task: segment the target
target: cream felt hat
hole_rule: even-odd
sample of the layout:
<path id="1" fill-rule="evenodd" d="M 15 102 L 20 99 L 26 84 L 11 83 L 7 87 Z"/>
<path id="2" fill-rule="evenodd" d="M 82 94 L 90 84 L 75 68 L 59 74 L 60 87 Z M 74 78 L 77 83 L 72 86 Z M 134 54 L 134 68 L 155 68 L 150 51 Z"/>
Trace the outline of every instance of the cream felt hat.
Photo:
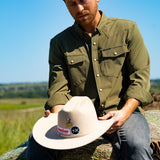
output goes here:
<path id="1" fill-rule="evenodd" d="M 64 106 L 60 112 L 56 113 L 52 113 L 47 117 L 43 117 L 38 120 L 35 124 L 33 128 L 33 136 L 36 141 L 41 145 L 47 148 L 61 150 L 72 149 L 80 147 L 90 143 L 98 138 L 108 130 L 114 122 L 114 118 L 107 120 L 98 120 L 95 108 L 92 102 L 88 97 L 84 96 L 80 97 L 81 96 L 76 96 L 72 98 L 64 105 Z"/>

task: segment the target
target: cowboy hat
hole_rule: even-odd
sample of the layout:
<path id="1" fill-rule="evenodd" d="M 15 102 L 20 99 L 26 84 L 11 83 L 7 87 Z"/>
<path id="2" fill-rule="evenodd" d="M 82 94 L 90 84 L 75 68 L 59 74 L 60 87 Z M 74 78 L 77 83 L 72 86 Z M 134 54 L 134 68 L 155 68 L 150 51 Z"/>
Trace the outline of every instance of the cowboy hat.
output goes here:
<path id="1" fill-rule="evenodd" d="M 103 134 L 110 128 L 114 121 L 114 118 L 107 120 L 98 120 L 95 108 L 92 102 L 88 97 L 84 96 L 75 96 L 70 99 L 64 106 L 60 112 L 56 113 L 52 113 L 47 117 L 43 117 L 38 120 L 35 124 L 33 128 L 33 136 L 36 141 L 41 145 L 47 148 L 61 150 L 72 149 L 77 148 L 83 146 L 92 142 L 98 138 Z"/>

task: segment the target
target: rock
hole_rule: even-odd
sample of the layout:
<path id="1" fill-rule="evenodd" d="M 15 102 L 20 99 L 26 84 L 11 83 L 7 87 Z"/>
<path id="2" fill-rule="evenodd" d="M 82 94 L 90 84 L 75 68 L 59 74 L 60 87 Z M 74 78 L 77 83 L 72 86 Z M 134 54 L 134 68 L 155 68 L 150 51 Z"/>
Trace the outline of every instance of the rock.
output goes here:
<path id="1" fill-rule="evenodd" d="M 160 138 L 160 123 L 159 119 L 160 115 L 160 110 L 147 110 L 149 111 L 145 111 L 145 116 L 148 121 L 150 127 L 151 133 L 151 139 L 152 141 L 159 140 Z"/>
<path id="2" fill-rule="evenodd" d="M 113 154 L 112 153 L 112 148 L 111 144 L 106 140 L 102 138 L 100 138 L 91 143 L 83 147 L 72 150 L 65 151 L 61 151 L 59 160 L 76 160 L 74 159 L 79 160 L 88 160 L 93 159 L 110 160 L 111 158 L 113 159 L 115 155 Z M 111 157 L 111 153 L 112 155 Z"/>

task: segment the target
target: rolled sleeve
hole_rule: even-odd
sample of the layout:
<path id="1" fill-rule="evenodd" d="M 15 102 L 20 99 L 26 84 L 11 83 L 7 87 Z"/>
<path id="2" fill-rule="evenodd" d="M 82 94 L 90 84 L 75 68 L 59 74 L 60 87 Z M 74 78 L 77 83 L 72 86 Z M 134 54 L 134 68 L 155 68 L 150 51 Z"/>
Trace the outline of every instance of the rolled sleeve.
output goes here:
<path id="1" fill-rule="evenodd" d="M 66 103 L 72 96 L 70 95 L 70 91 L 69 89 L 67 69 L 65 64 L 65 60 L 64 57 L 57 44 L 56 39 L 52 39 L 50 44 L 49 59 L 49 64 L 50 68 L 49 75 L 49 84 L 48 95 L 48 99 L 45 105 L 45 109 L 50 109 L 50 111 L 52 107 L 56 105 L 61 105 Z"/>
<path id="2" fill-rule="evenodd" d="M 150 87 L 150 60 L 148 52 L 144 44 L 144 42 L 140 32 L 136 24 L 134 23 L 131 30 L 129 31 L 128 38 L 128 47 L 130 52 L 129 53 L 127 59 L 127 64 L 128 68 L 130 85 L 129 86 L 127 90 L 125 95 L 125 99 L 132 98 L 134 98 L 140 101 L 142 106 L 144 106 L 150 104 L 152 101 L 152 97 L 149 91 Z"/>
<path id="3" fill-rule="evenodd" d="M 45 110 L 49 109 L 50 111 L 53 107 L 54 106 L 61 104 L 64 105 L 62 104 L 66 104 L 71 97 L 69 94 L 57 93 L 55 94 L 51 96 L 50 95 L 50 99 L 49 97 L 45 105 Z"/>
<path id="4" fill-rule="evenodd" d="M 141 105 L 142 107 L 147 105 L 151 103 L 152 103 L 153 99 L 152 101 L 152 97 L 149 92 L 148 92 L 144 89 L 140 87 L 131 85 L 128 89 L 126 94 L 125 97 L 126 100 L 130 98 L 134 98 L 140 101 L 141 103 Z"/>

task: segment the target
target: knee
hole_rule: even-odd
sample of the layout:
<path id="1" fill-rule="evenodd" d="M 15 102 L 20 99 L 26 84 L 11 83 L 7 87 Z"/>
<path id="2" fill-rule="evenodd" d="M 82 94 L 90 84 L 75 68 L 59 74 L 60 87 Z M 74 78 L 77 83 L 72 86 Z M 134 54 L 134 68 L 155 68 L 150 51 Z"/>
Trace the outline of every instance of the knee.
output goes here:
<path id="1" fill-rule="evenodd" d="M 150 155 L 152 154 L 152 150 L 150 146 L 150 143 L 147 143 L 143 141 L 139 140 L 136 141 L 135 139 L 134 142 L 133 140 L 131 144 L 130 142 L 127 146 L 130 150 L 132 153 L 146 154 L 146 153 Z"/>
<path id="2" fill-rule="evenodd" d="M 131 142 L 133 143 L 129 145 L 131 145 L 131 149 L 132 147 L 133 149 L 141 152 L 142 150 L 147 149 L 147 151 L 150 147 L 150 145 L 141 141 L 133 141 L 135 142 Z"/>

